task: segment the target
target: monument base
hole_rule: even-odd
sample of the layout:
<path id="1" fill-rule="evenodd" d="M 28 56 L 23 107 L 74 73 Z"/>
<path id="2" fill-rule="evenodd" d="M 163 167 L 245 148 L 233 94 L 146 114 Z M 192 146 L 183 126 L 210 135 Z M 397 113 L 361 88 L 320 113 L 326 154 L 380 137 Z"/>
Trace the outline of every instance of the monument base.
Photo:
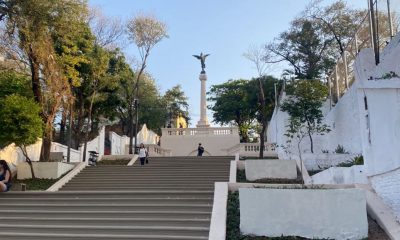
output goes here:
<path id="1" fill-rule="evenodd" d="M 207 120 L 205 121 L 198 121 L 197 125 L 195 126 L 198 128 L 203 128 L 210 127 L 210 125 L 208 121 Z"/>

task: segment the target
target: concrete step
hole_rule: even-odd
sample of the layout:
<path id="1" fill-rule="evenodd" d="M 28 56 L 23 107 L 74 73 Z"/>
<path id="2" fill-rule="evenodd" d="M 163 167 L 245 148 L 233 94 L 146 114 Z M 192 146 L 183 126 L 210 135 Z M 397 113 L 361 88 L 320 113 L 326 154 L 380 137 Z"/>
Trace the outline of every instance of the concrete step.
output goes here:
<path id="1" fill-rule="evenodd" d="M 87 218 L 69 218 L 61 217 L 41 218 L 33 216 L 29 217 L 0 217 L 0 222 L 14 225 L 21 224 L 44 225 L 48 225 L 52 224 L 59 225 L 96 226 L 108 224 L 106 225 L 110 226 L 159 226 L 163 227 L 168 226 L 196 227 L 209 227 L 209 219 L 184 219 L 154 218 Z"/>
<path id="2" fill-rule="evenodd" d="M 0 205 L 0 210 L 41 210 L 66 210 L 77 211 L 81 210 L 94 211 L 100 211 L 104 209 L 111 211 L 121 211 L 125 210 L 138 211 L 161 211 L 165 210 L 172 211 L 209 211 L 212 207 L 212 203 L 206 204 L 197 204 L 189 203 L 185 204 L 181 203 L 160 203 L 152 204 L 148 203 L 126 204 L 119 203 L 115 204 L 111 202 L 109 204 L 93 203 L 62 203 L 44 204 L 37 202 L 39 203 L 5 203 Z"/>
<path id="3" fill-rule="evenodd" d="M 213 197 L 197 197 L 176 197 L 172 198 L 164 197 L 157 197 L 153 198 L 149 197 L 145 198 L 144 197 L 128 198 L 120 197 L 122 198 L 72 198 L 68 199 L 60 198 L 7 198 L 0 198 L 0 204 L 12 203 L 15 204 L 21 204 L 30 203 L 38 201 L 42 204 L 67 203 L 87 203 L 104 204 L 108 204 L 111 202 L 114 204 L 124 204 L 147 203 L 151 204 L 160 203 L 178 203 L 187 204 L 191 203 L 200 204 L 209 204 L 213 202 Z"/>
<path id="4" fill-rule="evenodd" d="M 35 233 L 40 233 L 44 234 L 49 232 L 54 233 L 66 234 L 70 233 L 83 235 L 88 234 L 106 234 L 114 236 L 123 235 L 143 235 L 141 236 L 150 235 L 163 235 L 186 236 L 198 236 L 207 237 L 209 229 L 208 227 L 173 227 L 143 226 L 109 226 L 105 225 L 93 226 L 85 226 L 63 225 L 43 225 L 21 224 L 15 225 L 2 223 L 0 226 L 0 232 L 4 232 Z"/>
<path id="5" fill-rule="evenodd" d="M 47 197 L 64 199 L 67 201 L 72 198 L 80 199 L 95 198 L 111 198 L 115 199 L 122 198 L 138 198 L 136 197 L 145 198 L 149 197 L 170 198 L 178 198 L 187 197 L 191 198 L 202 197 L 213 197 L 213 191 L 211 190 L 203 191 L 205 190 L 181 190 L 157 191 L 143 190 L 141 191 L 86 191 L 52 192 L 40 192 L 36 191 L 16 192 L 9 192 L 1 194 L 1 199 L 14 198 L 36 198 L 38 201 L 42 198 L 47 198 Z"/>
<path id="6" fill-rule="evenodd" d="M 159 186 L 145 186 L 141 187 L 129 186 L 123 187 L 125 186 L 82 186 L 78 187 L 74 186 L 69 186 L 68 184 L 65 186 L 60 190 L 65 191 L 71 190 L 74 191 L 78 190 L 82 191 L 85 190 L 89 191 L 94 190 L 98 190 L 111 191 L 115 190 L 120 191 L 125 190 L 123 191 L 142 190 L 162 191 L 164 190 L 168 191 L 171 190 L 191 190 L 194 188 L 190 186 L 175 186 L 171 187 L 165 186 L 167 187 Z M 196 187 L 196 190 L 213 190 L 215 186 L 207 186 L 205 187 Z"/>
<path id="7" fill-rule="evenodd" d="M 116 236 L 108 234 L 75 234 L 69 233 L 65 234 L 49 233 L 19 233 L 6 231 L 4 232 L 0 232 L 0 237 L 9 240 L 90 240 L 94 239 L 99 240 L 124 240 L 128 239 L 141 240 L 208 240 L 208 235 L 207 237 L 197 236 L 179 236 L 167 235 L 169 236 L 163 235 L 122 235 Z"/>
<path id="8" fill-rule="evenodd" d="M 128 210 L 117 211 L 107 210 L 100 211 L 92 210 L 94 211 L 82 210 L 77 211 L 73 210 L 42 210 L 44 209 L 36 210 L 16 210 L 13 209 L 9 210 L 0 210 L 0 216 L 26 217 L 30 217 L 34 216 L 38 218 L 52 218 L 61 216 L 65 218 L 107 218 L 111 217 L 118 218 L 158 218 L 181 219 L 209 219 L 211 215 L 211 211 L 172 211 L 168 210 L 158 211 L 153 210 L 147 211 L 140 210 L 136 211 Z"/>

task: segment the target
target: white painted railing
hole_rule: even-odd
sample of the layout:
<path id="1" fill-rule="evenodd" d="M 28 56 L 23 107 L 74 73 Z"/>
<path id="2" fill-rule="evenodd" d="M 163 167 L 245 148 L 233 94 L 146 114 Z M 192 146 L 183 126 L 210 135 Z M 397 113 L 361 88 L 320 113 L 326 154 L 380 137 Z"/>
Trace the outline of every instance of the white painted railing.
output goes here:
<path id="1" fill-rule="evenodd" d="M 241 143 L 239 144 L 234 146 L 228 149 L 227 150 L 227 155 L 234 155 L 239 152 L 240 156 L 257 156 L 259 155 L 260 147 L 260 143 Z M 275 156 L 276 154 L 276 144 L 272 143 L 265 143 L 264 148 L 264 156 Z"/>
<path id="2" fill-rule="evenodd" d="M 236 127 L 220 127 L 214 128 L 211 127 L 207 128 L 163 128 L 162 131 L 162 135 L 163 137 L 168 136 L 180 136 L 185 135 L 189 136 L 200 135 L 237 135 L 238 133 L 238 128 Z"/>
<path id="3" fill-rule="evenodd" d="M 169 149 L 164 149 L 159 146 L 155 144 L 145 144 L 145 146 L 148 150 L 149 154 L 149 156 L 155 156 L 153 157 L 162 156 L 171 156 L 171 150 Z"/>

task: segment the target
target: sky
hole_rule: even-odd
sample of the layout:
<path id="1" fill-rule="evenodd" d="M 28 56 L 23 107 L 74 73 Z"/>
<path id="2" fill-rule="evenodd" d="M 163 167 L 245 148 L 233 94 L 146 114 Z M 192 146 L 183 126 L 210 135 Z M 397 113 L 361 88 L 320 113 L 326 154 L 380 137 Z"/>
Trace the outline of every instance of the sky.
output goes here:
<path id="1" fill-rule="evenodd" d="M 201 52 L 211 54 L 206 60 L 207 84 L 207 91 L 211 85 L 224 83 L 230 79 L 250 79 L 258 74 L 251 62 L 242 56 L 251 45 L 261 45 L 270 42 L 282 32 L 288 29 L 290 22 L 303 11 L 310 0 L 159 0 L 89 0 L 90 6 L 100 7 L 105 15 L 119 17 L 125 20 L 139 13 L 149 13 L 154 15 L 159 19 L 167 24 L 169 38 L 163 40 L 155 46 L 150 55 L 146 69 L 153 77 L 162 94 L 179 83 L 188 98 L 191 126 L 195 126 L 200 117 L 200 87 L 199 74 L 201 70 L 200 62 L 192 56 Z M 123 49 L 128 58 L 139 56 L 134 45 L 131 44 Z M 367 0 L 348 0 L 349 5 L 358 8 L 367 8 Z M 273 66 L 272 75 L 279 76 L 284 66 Z M 212 126 L 212 113 L 207 109 L 208 118 Z M 329 3 L 333 0 L 325 0 L 324 3 Z"/>

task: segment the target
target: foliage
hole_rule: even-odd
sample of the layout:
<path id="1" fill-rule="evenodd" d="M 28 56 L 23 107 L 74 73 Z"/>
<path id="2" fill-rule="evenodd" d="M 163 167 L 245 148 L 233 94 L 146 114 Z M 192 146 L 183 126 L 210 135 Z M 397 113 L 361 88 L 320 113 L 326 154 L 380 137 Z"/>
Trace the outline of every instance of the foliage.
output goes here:
<path id="1" fill-rule="evenodd" d="M 337 167 L 350 167 L 354 165 L 362 165 L 364 164 L 364 160 L 362 155 L 359 155 L 357 156 L 352 159 L 348 161 L 347 161 L 337 164 Z"/>
<path id="2" fill-rule="evenodd" d="M 139 84 L 140 80 L 145 69 L 146 68 L 147 60 L 153 47 L 164 38 L 168 38 L 166 24 L 160 21 L 153 16 L 149 15 L 138 15 L 127 21 L 127 30 L 129 39 L 137 46 L 139 53 L 140 57 L 140 61 L 137 73 L 136 74 L 136 80 L 134 90 L 136 90 L 136 100 L 140 99 Z M 134 106 L 136 109 L 136 119 L 138 119 L 138 110 L 139 106 L 138 103 L 135 107 L 134 101 L 133 94 L 132 98 L 128 100 L 128 108 L 129 125 L 132 126 L 133 124 L 133 115 Z M 131 127 L 129 135 L 130 139 L 129 144 L 129 153 L 132 154 L 133 144 L 133 130 Z M 135 124 L 137 133 L 139 124 L 137 121 Z"/>
<path id="3" fill-rule="evenodd" d="M 0 99 L 3 99 L 8 96 L 14 94 L 27 97 L 27 98 L 31 98 L 33 97 L 31 88 L 30 83 L 30 79 L 26 76 L 19 74 L 14 71 L 9 70 L 7 71 L 0 72 Z"/>
<path id="4" fill-rule="evenodd" d="M 39 105 L 32 100 L 20 95 L 9 95 L 0 101 L 0 146 L 5 146 L 13 143 L 17 146 L 24 146 L 34 144 L 42 134 L 42 123 L 39 115 L 40 111 Z"/>
<path id="5" fill-rule="evenodd" d="M 213 85 L 208 93 L 209 96 L 208 100 L 214 103 L 213 105 L 208 107 L 213 113 L 214 122 L 221 124 L 228 124 L 232 123 L 238 126 L 242 142 L 248 142 L 248 131 L 252 124 L 255 118 L 257 110 L 257 100 L 256 95 L 252 95 L 252 91 L 251 86 L 248 80 L 239 79 L 241 80 L 230 80 L 225 83 L 217 85 Z"/>
<path id="6" fill-rule="evenodd" d="M 171 115 L 169 117 L 174 119 L 179 116 L 181 116 L 186 119 L 187 122 L 189 122 L 189 115 L 188 108 L 189 106 L 187 100 L 188 100 L 185 94 L 181 88 L 181 85 L 177 85 L 171 88 L 172 89 L 167 90 L 163 97 L 164 103 L 165 101 L 166 106 L 169 110 Z"/>
<path id="7" fill-rule="evenodd" d="M 330 131 L 327 125 L 322 123 L 322 118 L 323 116 L 320 108 L 328 93 L 327 87 L 319 81 L 315 80 L 299 80 L 290 85 L 287 90 L 288 98 L 282 103 L 281 107 L 282 111 L 289 113 L 289 124 L 285 135 L 290 139 L 297 139 L 299 148 L 300 143 L 304 137 L 308 136 L 311 144 L 311 151 L 313 154 L 313 143 L 312 134 L 318 134 L 322 135 Z"/>
<path id="8" fill-rule="evenodd" d="M 348 154 L 348 153 L 344 148 L 342 145 L 338 145 L 335 150 L 335 153 L 340 154 Z"/>

